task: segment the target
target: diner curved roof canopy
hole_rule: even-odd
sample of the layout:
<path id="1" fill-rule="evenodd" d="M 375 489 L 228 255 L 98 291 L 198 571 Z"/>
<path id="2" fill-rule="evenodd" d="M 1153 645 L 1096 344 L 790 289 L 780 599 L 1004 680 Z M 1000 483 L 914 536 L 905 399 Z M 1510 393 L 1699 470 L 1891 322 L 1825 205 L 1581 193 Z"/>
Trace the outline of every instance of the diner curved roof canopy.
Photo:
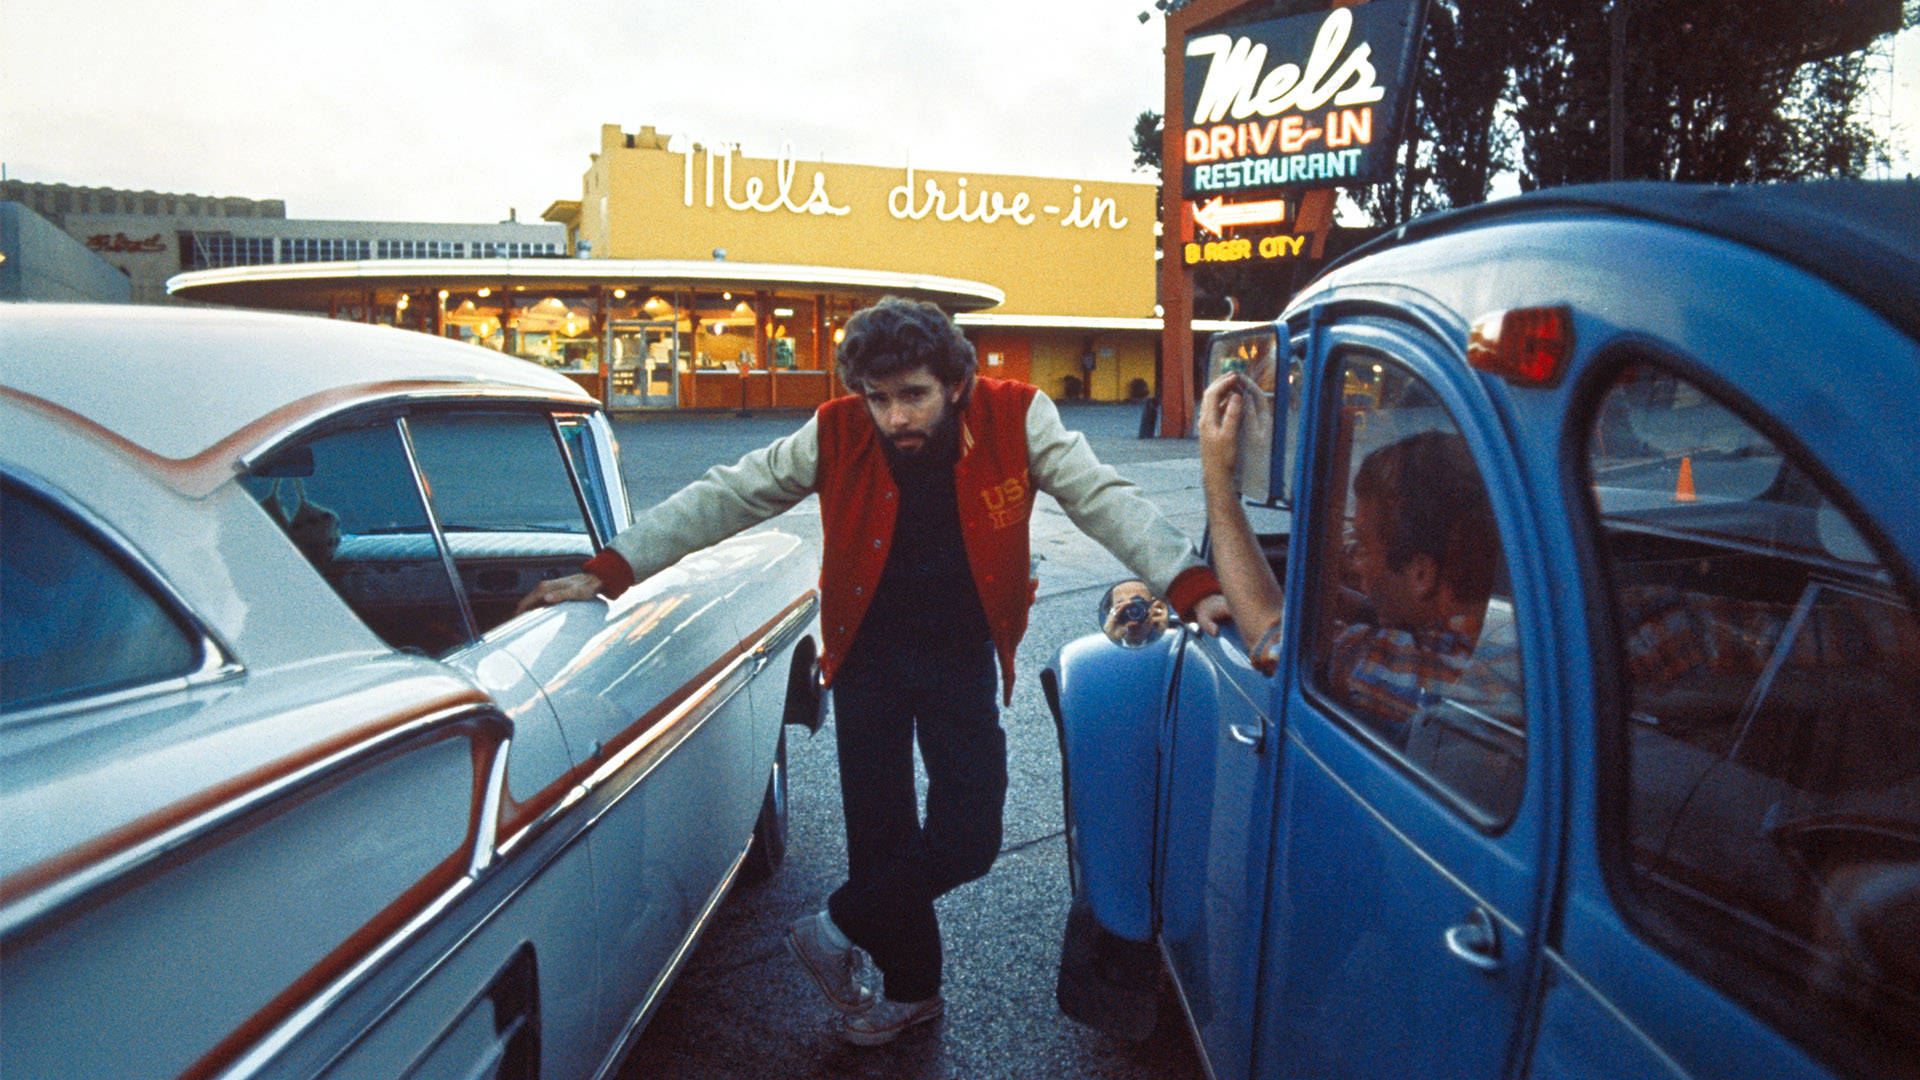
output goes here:
<path id="1" fill-rule="evenodd" d="M 1004 301 L 1004 291 L 986 283 L 932 275 L 831 267 L 702 260 L 531 259 L 390 259 L 232 267 L 185 272 L 168 279 L 167 288 L 172 296 L 209 303 L 291 310 L 326 310 L 340 294 L 373 290 L 429 291 L 524 285 L 529 291 L 598 285 L 645 288 L 804 290 L 867 299 L 888 295 L 928 301 L 955 313 L 993 308 Z"/>

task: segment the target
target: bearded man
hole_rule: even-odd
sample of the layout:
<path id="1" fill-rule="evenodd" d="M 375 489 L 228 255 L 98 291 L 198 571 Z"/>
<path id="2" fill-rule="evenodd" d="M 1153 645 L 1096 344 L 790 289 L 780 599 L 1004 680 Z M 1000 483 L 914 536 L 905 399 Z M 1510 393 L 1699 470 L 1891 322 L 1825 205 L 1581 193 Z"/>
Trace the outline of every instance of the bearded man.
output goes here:
<path id="1" fill-rule="evenodd" d="M 1227 610 L 1216 582 L 1188 539 L 1127 481 L 1096 459 L 1083 436 L 1066 431 L 1052 402 L 1030 384 L 977 377 L 974 348 L 935 305 L 889 297 L 851 317 L 836 356 L 840 378 L 855 393 L 829 401 L 798 431 L 707 474 L 641 516 L 576 575 L 544 583 L 521 606 L 616 595 L 688 555 L 818 494 L 824 531 L 821 672 L 831 689 L 848 847 L 848 876 L 821 911 L 792 925 L 786 945 L 843 1019 L 843 1035 L 857 1045 L 875 1045 L 941 1015 L 941 944 L 934 899 L 988 872 L 1000 849 L 1008 764 L 995 687 L 1010 701 L 1014 658 L 1033 601 L 1029 525 L 1036 490 L 1053 494 L 1070 517 L 1181 613 L 1212 632 Z M 916 738 L 929 780 L 924 822 L 917 807 L 912 760 Z M 884 978 L 884 997 L 861 981 L 860 949 L 870 955 Z"/>

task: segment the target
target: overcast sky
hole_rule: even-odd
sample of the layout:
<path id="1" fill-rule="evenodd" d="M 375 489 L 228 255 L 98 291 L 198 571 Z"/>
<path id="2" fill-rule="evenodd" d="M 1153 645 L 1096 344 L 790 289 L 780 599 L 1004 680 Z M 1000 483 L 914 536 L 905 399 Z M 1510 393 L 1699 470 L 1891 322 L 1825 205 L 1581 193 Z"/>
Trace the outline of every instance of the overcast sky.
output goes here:
<path id="1" fill-rule="evenodd" d="M 802 160 L 915 165 L 928 168 L 1096 179 L 1135 179 L 1128 140 L 1134 116 L 1161 103 L 1161 21 L 1138 22 L 1145 0 L 680 0 L 549 0 L 337 0 L 324 4 L 212 0 L 0 0 L 0 158 L 10 179 L 286 200 L 289 217 L 441 221 L 498 221 L 513 207 L 528 221 L 556 199 L 575 198 L 603 122 L 736 142 L 748 156 L 771 157 L 790 139 Z M 1920 30 L 1898 36 L 1894 72 L 1876 83 L 1879 110 L 1900 129 L 1904 171 L 1920 171 Z"/>

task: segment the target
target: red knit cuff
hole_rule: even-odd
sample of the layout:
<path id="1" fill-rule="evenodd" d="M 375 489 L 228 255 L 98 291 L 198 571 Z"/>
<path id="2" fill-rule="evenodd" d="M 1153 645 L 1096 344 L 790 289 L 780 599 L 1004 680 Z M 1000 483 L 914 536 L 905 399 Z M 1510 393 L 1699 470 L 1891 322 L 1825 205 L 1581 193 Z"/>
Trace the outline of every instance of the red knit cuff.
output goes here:
<path id="1" fill-rule="evenodd" d="M 601 593 L 609 599 L 617 598 L 634 584 L 632 567 L 624 557 L 612 548 L 604 548 L 582 566 L 582 570 L 599 578 L 601 582 Z"/>
<path id="2" fill-rule="evenodd" d="M 1197 565 L 1179 573 L 1170 585 L 1166 599 L 1184 621 L 1193 621 L 1195 606 L 1204 598 L 1222 591 L 1217 578 L 1209 566 Z"/>

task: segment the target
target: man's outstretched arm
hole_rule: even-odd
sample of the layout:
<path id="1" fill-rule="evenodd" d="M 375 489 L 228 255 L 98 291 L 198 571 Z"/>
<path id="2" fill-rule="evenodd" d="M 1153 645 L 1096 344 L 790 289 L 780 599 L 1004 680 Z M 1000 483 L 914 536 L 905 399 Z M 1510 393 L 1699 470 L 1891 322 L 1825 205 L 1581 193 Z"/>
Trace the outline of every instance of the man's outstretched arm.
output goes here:
<path id="1" fill-rule="evenodd" d="M 583 573 L 544 582 L 520 602 L 517 612 L 547 604 L 605 596 L 612 598 L 689 554 L 712 545 L 792 507 L 815 490 L 819 449 L 817 416 L 793 433 L 743 456 L 736 464 L 713 466 L 703 476 L 645 512 L 583 566 Z"/>
<path id="2" fill-rule="evenodd" d="M 1226 617 L 1226 606 L 1212 572 L 1200 558 L 1190 538 L 1172 524 L 1138 487 L 1098 460 L 1082 434 L 1066 430 L 1053 403 L 1044 393 L 1036 393 L 1026 417 L 1030 469 L 1036 486 L 1054 496 L 1075 525 L 1104 546 L 1184 618 L 1197 621 L 1207 633 L 1218 633 L 1218 624 Z"/>

